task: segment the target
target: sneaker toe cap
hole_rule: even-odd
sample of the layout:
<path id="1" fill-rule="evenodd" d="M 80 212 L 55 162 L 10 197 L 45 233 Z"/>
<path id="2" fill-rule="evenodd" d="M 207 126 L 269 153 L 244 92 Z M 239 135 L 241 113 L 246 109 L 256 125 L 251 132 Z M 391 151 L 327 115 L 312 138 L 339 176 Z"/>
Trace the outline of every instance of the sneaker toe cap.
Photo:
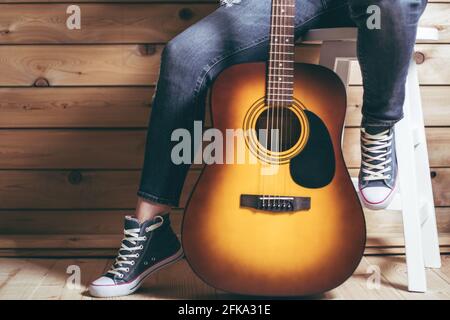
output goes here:
<path id="1" fill-rule="evenodd" d="M 377 205 L 382 206 L 386 205 L 386 202 L 388 202 L 390 197 L 392 193 L 392 189 L 391 189 L 387 187 L 368 187 L 361 190 L 361 193 L 363 197 L 364 202 L 365 202 L 371 205 Z"/>
<path id="2" fill-rule="evenodd" d="M 91 283 L 91 286 L 106 286 L 115 285 L 115 282 L 111 278 L 104 276 L 101 277 Z"/>

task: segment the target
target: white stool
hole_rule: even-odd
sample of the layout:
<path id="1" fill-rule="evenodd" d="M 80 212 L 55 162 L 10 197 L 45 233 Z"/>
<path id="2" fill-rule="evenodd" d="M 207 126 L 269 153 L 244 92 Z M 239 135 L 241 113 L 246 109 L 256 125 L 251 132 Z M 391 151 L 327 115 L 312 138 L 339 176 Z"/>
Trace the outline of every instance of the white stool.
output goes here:
<path id="1" fill-rule="evenodd" d="M 417 70 L 413 56 L 411 59 L 406 86 L 406 97 L 404 107 L 404 117 L 395 127 L 397 157 L 398 158 L 400 190 L 387 210 L 402 210 L 409 291 L 425 292 L 427 288 L 426 281 L 425 267 L 440 268 L 441 264 L 434 205 L 425 132 Z M 320 54 L 320 64 L 336 72 L 347 87 L 349 83 L 350 68 L 352 60 L 356 60 L 356 50 L 357 28 L 352 28 L 313 29 L 303 37 L 303 41 L 317 41 L 322 42 Z M 434 28 L 419 28 L 416 40 L 438 40 L 438 31 Z M 357 179 L 353 181 L 357 185 Z"/>

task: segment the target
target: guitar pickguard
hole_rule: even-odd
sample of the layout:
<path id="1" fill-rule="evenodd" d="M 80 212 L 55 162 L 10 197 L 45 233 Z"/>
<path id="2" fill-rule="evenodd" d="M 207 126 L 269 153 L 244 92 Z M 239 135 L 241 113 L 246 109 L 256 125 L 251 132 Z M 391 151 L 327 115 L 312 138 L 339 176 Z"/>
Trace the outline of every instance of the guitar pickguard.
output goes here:
<path id="1" fill-rule="evenodd" d="M 305 113 L 308 119 L 310 128 L 310 133 L 308 141 L 304 149 L 298 155 L 291 159 L 290 164 L 290 173 L 293 180 L 300 186 L 308 188 L 321 188 L 329 184 L 332 180 L 334 176 L 336 166 L 333 146 L 332 141 L 327 128 L 321 119 L 312 112 L 305 110 Z"/>

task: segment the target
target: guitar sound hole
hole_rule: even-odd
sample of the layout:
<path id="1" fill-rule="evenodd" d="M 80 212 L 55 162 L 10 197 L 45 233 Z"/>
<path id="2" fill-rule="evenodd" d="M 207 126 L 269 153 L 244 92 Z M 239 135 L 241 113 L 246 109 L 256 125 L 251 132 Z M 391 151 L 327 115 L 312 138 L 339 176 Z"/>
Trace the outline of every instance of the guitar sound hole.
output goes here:
<path id="1" fill-rule="evenodd" d="M 260 114 L 256 122 L 256 129 L 259 143 L 265 148 L 274 152 L 282 152 L 291 149 L 299 139 L 301 135 L 301 130 L 302 130 L 300 122 L 296 114 L 287 107 L 280 107 L 278 108 L 268 108 Z"/>

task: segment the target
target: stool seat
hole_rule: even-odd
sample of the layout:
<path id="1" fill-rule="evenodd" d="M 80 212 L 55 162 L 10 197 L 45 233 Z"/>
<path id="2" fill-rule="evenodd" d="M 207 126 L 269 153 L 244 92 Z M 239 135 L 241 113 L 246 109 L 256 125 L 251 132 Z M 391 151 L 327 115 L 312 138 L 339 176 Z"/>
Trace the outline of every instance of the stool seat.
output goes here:
<path id="1" fill-rule="evenodd" d="M 331 28 L 313 29 L 309 31 L 302 38 L 302 42 L 312 42 L 335 41 L 356 41 L 358 32 L 358 29 L 353 27 L 347 27 L 343 28 Z M 439 32 L 436 28 L 428 27 L 418 27 L 417 33 L 416 40 L 421 41 L 427 40 L 434 41 L 439 40 Z"/>
<path id="2" fill-rule="evenodd" d="M 434 204 L 432 189 L 424 122 L 423 117 L 419 84 L 416 64 L 413 57 L 411 57 L 405 89 L 404 118 L 396 124 L 395 131 L 397 158 L 399 169 L 398 177 L 400 188 L 388 210 L 398 210 L 402 211 L 408 279 L 408 290 L 418 292 L 425 292 L 427 288 L 425 267 L 440 268 L 441 264 Z M 357 28 L 326 28 L 311 30 L 302 37 L 302 42 L 321 42 L 320 59 L 318 63 L 336 72 L 347 88 L 349 84 L 349 77 L 352 61 L 356 60 L 356 43 L 358 32 Z M 421 27 L 417 31 L 417 41 L 434 41 L 439 39 L 438 29 Z M 353 180 L 357 191 L 357 178 Z"/>

